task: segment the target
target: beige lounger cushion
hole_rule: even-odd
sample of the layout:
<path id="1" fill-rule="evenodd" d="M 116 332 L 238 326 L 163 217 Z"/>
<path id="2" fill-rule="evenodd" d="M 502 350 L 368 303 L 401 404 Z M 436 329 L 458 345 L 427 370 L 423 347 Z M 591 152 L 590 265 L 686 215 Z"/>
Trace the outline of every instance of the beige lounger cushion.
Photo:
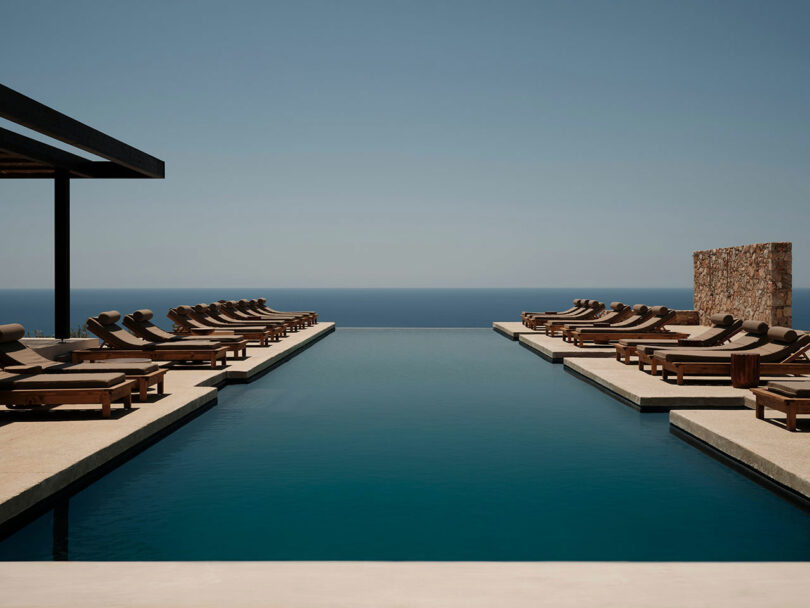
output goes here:
<path id="1" fill-rule="evenodd" d="M 747 320 L 742 323 L 742 329 L 747 332 L 758 335 L 764 335 L 768 330 L 768 324 L 764 322 L 760 321 L 751 320 Z"/>
<path id="2" fill-rule="evenodd" d="M 63 373 L 121 373 L 129 375 L 144 375 L 160 370 L 160 366 L 150 361 L 140 362 L 121 360 L 108 362 L 89 362 L 72 364 L 70 363 L 58 363 L 44 369 L 44 373 L 58 372 Z"/>
<path id="3" fill-rule="evenodd" d="M 810 381 L 806 380 L 802 381 L 791 381 L 769 382 L 767 386 L 769 391 L 793 398 L 810 398 Z"/>
<path id="4" fill-rule="evenodd" d="M 114 310 L 100 313 L 96 318 L 101 325 L 112 325 L 116 323 L 120 320 L 121 316 L 119 312 Z"/>
<path id="5" fill-rule="evenodd" d="M 795 342 L 798 337 L 797 333 L 794 329 L 778 326 L 773 326 L 768 332 L 768 338 L 773 341 L 788 344 Z"/>
<path id="6" fill-rule="evenodd" d="M 710 316 L 711 323 L 717 326 L 724 327 L 731 325 L 734 321 L 733 315 L 726 313 L 717 313 Z"/>
<path id="7" fill-rule="evenodd" d="M 25 328 L 20 324 L 14 323 L 10 324 L 0 325 L 0 343 L 4 343 L 17 341 L 24 337 L 25 333 Z"/>
<path id="8" fill-rule="evenodd" d="M 121 373 L 109 373 L 45 374 L 28 375 L 0 373 L 0 390 L 47 389 L 86 388 L 105 388 L 117 385 L 125 381 L 125 376 Z"/>
<path id="9" fill-rule="evenodd" d="M 153 312 L 148 309 L 140 309 L 133 312 L 132 316 L 136 321 L 141 322 L 145 322 L 151 320 L 153 317 Z"/>
<path id="10" fill-rule="evenodd" d="M 633 306 L 633 312 L 637 314 L 646 314 L 649 310 L 649 308 L 645 305 L 641 304 L 637 304 Z"/>
<path id="11" fill-rule="evenodd" d="M 626 307 L 623 303 L 619 302 L 613 302 L 610 304 L 610 308 L 616 312 L 620 312 L 626 308 Z"/>

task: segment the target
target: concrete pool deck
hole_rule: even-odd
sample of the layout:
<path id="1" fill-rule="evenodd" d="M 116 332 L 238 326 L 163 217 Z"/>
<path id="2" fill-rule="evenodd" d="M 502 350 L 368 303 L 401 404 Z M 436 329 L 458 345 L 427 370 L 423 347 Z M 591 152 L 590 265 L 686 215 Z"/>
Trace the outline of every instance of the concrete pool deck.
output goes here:
<path id="1" fill-rule="evenodd" d="M 99 406 L 71 405 L 43 411 L 0 410 L 0 452 L 3 456 L 3 465 L 0 471 L 0 526 L 66 490 L 142 446 L 191 415 L 216 402 L 218 394 L 217 387 L 229 382 L 245 382 L 303 349 L 335 329 L 335 323 L 322 322 L 294 333 L 267 348 L 249 348 L 246 360 L 229 360 L 227 368 L 214 370 L 199 366 L 184 370 L 175 365 L 167 365 L 165 396 L 159 397 L 151 390 L 148 402 L 133 401 L 133 410 L 124 410 L 120 404 L 113 404 L 112 418 L 101 418 Z"/>
<path id="2" fill-rule="evenodd" d="M 723 383 L 714 384 L 699 383 L 688 383 L 681 385 L 663 381 L 660 376 L 654 376 L 639 370 L 636 365 L 626 365 L 613 359 L 575 359 L 569 358 L 564 361 L 565 367 L 624 403 L 642 411 L 668 411 L 674 409 L 739 408 L 746 407 L 746 399 L 751 395 L 749 390 L 732 388 L 727 377 Z M 704 381 L 711 382 L 712 377 L 705 377 Z"/>
<path id="3" fill-rule="evenodd" d="M 517 340 L 521 334 L 530 334 L 545 335 L 544 330 L 537 331 L 524 326 L 521 322 L 517 321 L 518 322 L 493 322 L 493 329 L 497 332 L 512 340 Z"/>
<path id="4" fill-rule="evenodd" d="M 3 564 L 1 606 L 82 606 L 86 608 L 114 606 L 149 607 L 259 607 L 296 608 L 477 607 L 506 606 L 517 608 L 592 606 L 621 608 L 680 607 L 790 608 L 807 605 L 806 583 L 810 570 L 808 562 L 779 563 L 557 562 L 113 562 L 8 562 Z"/>
<path id="5" fill-rule="evenodd" d="M 711 452 L 729 459 L 774 482 L 778 485 L 805 498 L 810 500 L 810 419 L 803 416 L 798 417 L 798 432 L 789 432 L 784 428 L 785 414 L 765 409 L 766 420 L 756 420 L 753 410 L 737 411 L 704 410 L 700 411 L 674 411 L 670 413 L 670 423 L 672 427 L 686 434 L 688 439 L 709 447 Z"/>
<path id="6" fill-rule="evenodd" d="M 519 334 L 518 339 L 519 343 L 525 346 L 548 361 L 555 363 L 561 363 L 567 358 L 615 358 L 615 348 L 611 346 L 589 345 L 583 348 L 564 341 L 559 337 L 550 337 L 541 332 L 531 334 Z"/>

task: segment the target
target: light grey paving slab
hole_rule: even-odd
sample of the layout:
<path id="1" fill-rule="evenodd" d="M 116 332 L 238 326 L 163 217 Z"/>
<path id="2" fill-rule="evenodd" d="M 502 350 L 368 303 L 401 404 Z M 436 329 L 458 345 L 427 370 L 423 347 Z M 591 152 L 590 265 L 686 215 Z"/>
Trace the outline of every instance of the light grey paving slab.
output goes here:
<path id="1" fill-rule="evenodd" d="M 680 385 L 663 381 L 660 376 L 653 376 L 646 372 L 639 371 L 635 365 L 624 365 L 613 358 L 595 359 L 567 358 L 564 362 L 565 366 L 615 396 L 624 402 L 643 411 L 667 411 L 673 409 L 700 408 L 737 408 L 746 407 L 746 397 L 750 394 L 749 390 L 733 388 L 730 383 L 718 384 L 689 383 Z"/>
<path id="2" fill-rule="evenodd" d="M 785 414 L 765 409 L 766 420 L 757 420 L 752 410 L 732 411 L 705 410 L 701 411 L 674 411 L 670 413 L 670 424 L 738 462 L 805 497 L 810 499 L 810 421 L 807 416 L 799 416 L 799 430 L 805 432 L 789 432 L 784 428 Z"/>
<path id="3" fill-rule="evenodd" d="M 611 346 L 602 346 L 588 345 L 581 347 L 564 341 L 559 337 L 550 337 L 543 334 L 523 334 L 519 336 L 519 342 L 549 361 L 556 363 L 562 363 L 565 358 L 573 357 L 580 358 L 604 358 L 608 357 L 615 358 L 615 348 Z"/>
<path id="4" fill-rule="evenodd" d="M 807 606 L 806 580 L 810 577 L 810 564 L 803 562 L 786 563 L 526 562 L 76 562 L 6 562 L 2 568 L 1 606 L 99 607 L 122 606 L 138 608 L 171 606 L 181 608 L 189 607 L 362 608 L 478 608 L 500 606 L 513 608 L 578 607 L 627 608 L 790 608 Z"/>

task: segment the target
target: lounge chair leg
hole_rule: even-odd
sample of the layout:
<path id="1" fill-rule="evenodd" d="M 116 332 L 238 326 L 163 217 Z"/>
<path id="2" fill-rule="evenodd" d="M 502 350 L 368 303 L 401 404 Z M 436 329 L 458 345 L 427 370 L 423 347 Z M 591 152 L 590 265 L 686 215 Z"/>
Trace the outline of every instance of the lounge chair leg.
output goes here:
<path id="1" fill-rule="evenodd" d="M 164 394 L 164 379 L 162 379 L 158 382 L 157 387 L 157 392 L 160 396 Z"/>
<path id="2" fill-rule="evenodd" d="M 101 396 L 102 414 L 103 418 L 109 418 L 111 414 L 111 402 L 109 393 L 106 393 Z"/>
<path id="3" fill-rule="evenodd" d="M 212 354 L 211 357 L 211 367 L 215 369 L 216 368 L 217 360 L 217 356 L 216 354 Z"/>
<path id="4" fill-rule="evenodd" d="M 764 419 L 764 405 L 759 402 L 758 398 L 757 401 L 755 408 L 755 417 L 758 419 Z"/>
<path id="5" fill-rule="evenodd" d="M 247 357 L 246 350 L 247 350 L 245 346 L 242 350 L 242 357 L 245 358 Z"/>
<path id="6" fill-rule="evenodd" d="M 796 430 L 796 411 L 792 407 L 788 407 L 788 410 L 786 416 L 786 425 L 788 430 L 792 432 Z"/>
<path id="7" fill-rule="evenodd" d="M 625 365 L 630 365 L 630 354 L 629 349 L 627 350 L 625 350 L 625 357 L 624 361 Z"/>
<path id="8" fill-rule="evenodd" d="M 683 369 L 679 367 L 677 374 L 677 384 L 682 385 L 684 382 L 683 373 Z"/>
<path id="9" fill-rule="evenodd" d="M 617 348 L 616 351 L 615 357 L 617 361 L 621 361 L 622 356 L 621 352 L 619 348 Z"/>
<path id="10" fill-rule="evenodd" d="M 138 382 L 139 388 L 139 401 L 146 401 L 148 388 L 147 383 L 147 378 L 139 378 Z"/>

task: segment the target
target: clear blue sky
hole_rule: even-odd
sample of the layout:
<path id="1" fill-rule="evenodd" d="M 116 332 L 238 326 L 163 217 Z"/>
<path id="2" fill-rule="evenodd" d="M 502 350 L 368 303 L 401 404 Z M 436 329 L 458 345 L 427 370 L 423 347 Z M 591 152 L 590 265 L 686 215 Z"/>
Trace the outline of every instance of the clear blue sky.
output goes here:
<path id="1" fill-rule="evenodd" d="M 508 2 L 378 2 L 18 2 L 4 5 L 0 43 L 2 82 L 166 161 L 167 180 L 73 182 L 73 285 L 79 287 L 266 286 L 690 286 L 692 250 L 781 239 L 794 242 L 794 286 L 810 286 L 810 251 L 807 241 L 810 166 L 810 3 L 770 1 Z M 52 185 L 46 181 L 2 180 L 1 287 L 44 287 L 52 283 Z"/>

